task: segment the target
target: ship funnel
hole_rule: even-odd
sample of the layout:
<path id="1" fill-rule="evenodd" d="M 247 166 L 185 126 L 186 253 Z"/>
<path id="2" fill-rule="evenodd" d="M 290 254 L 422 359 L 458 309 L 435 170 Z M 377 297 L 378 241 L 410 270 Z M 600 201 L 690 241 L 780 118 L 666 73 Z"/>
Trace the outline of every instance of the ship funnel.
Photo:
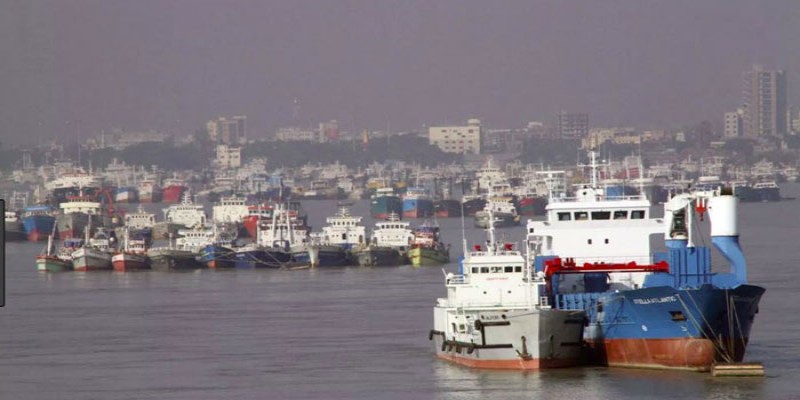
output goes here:
<path id="1" fill-rule="evenodd" d="M 739 241 L 737 213 L 738 200 L 735 196 L 726 194 L 709 198 L 707 206 L 711 227 L 711 236 L 712 242 L 717 249 L 728 261 L 731 267 L 731 272 L 739 283 L 747 283 L 746 270 L 746 262 Z"/>

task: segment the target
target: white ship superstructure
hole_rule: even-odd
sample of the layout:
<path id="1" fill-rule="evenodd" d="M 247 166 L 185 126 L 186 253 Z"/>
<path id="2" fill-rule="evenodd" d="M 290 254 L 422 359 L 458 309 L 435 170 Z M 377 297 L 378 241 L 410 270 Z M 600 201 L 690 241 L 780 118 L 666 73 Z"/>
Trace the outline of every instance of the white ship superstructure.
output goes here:
<path id="1" fill-rule="evenodd" d="M 222 197 L 219 202 L 220 203 L 214 205 L 212 210 L 214 223 L 242 223 L 243 219 L 249 214 L 249 209 L 245 198 L 234 196 L 229 197 Z"/>

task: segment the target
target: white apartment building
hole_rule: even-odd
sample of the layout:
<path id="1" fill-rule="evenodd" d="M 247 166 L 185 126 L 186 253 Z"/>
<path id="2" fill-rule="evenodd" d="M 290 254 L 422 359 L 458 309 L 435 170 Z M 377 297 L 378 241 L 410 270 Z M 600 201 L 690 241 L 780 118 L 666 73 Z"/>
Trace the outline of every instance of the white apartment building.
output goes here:
<path id="1" fill-rule="evenodd" d="M 744 127 L 743 120 L 743 116 L 744 112 L 741 108 L 734 112 L 728 112 L 724 113 L 724 136 L 726 139 L 731 138 L 737 138 L 742 136 Z"/>
<path id="2" fill-rule="evenodd" d="M 465 154 L 480 154 L 481 148 L 482 128 L 478 119 L 469 119 L 466 126 L 449 126 L 429 127 L 429 144 L 438 146 L 443 152 Z"/>
<path id="3" fill-rule="evenodd" d="M 216 167 L 225 169 L 232 168 L 237 168 L 241 166 L 241 147 L 232 147 L 222 144 L 216 146 L 216 156 L 215 163 Z"/>
<path id="4" fill-rule="evenodd" d="M 302 141 L 317 142 L 319 138 L 319 134 L 313 130 L 307 129 L 303 129 L 295 127 L 289 127 L 287 128 L 282 128 L 278 129 L 275 136 L 277 141 Z"/>

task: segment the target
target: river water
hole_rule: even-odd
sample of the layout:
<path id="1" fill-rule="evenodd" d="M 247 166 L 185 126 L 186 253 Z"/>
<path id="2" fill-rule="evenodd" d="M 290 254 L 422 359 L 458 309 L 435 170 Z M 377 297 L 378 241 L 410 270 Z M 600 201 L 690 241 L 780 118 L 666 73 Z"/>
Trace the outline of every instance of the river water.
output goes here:
<path id="1" fill-rule="evenodd" d="M 641 399 L 709 398 L 713 399 L 800 398 L 800 294 L 797 275 L 798 239 L 800 235 L 800 201 L 740 205 L 740 237 L 748 259 L 750 282 L 767 287 L 754 326 L 746 359 L 765 363 L 766 378 L 717 378 L 701 373 L 587 367 L 537 372 L 475 371 L 437 360 L 428 337 L 435 298 L 444 295 L 443 269 L 402 267 L 282 271 L 268 270 L 112 273 L 37 273 L 33 259 L 43 245 L 34 243 L 7 244 L 7 306 L 0 310 L 0 399 L 386 399 Z M 304 202 L 311 224 L 318 227 L 337 209 L 334 201 Z M 459 253 L 462 232 L 460 219 L 440 220 L 444 239 Z M 469 243 L 482 243 L 485 235 L 467 220 L 466 235 Z M 510 241 L 522 242 L 524 228 L 497 230 Z M 354 215 L 368 215 L 368 202 L 359 200 L 352 209 Z M 782 186 L 783 196 L 800 196 L 800 184 Z M 444 269 L 455 273 L 458 253 Z"/>

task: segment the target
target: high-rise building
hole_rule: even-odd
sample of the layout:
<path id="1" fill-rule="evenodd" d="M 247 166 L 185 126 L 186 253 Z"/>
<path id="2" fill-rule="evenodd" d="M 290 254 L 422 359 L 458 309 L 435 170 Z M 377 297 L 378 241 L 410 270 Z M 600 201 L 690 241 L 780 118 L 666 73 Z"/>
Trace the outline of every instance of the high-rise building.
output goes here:
<path id="1" fill-rule="evenodd" d="M 787 84 L 785 70 L 766 70 L 759 66 L 755 66 L 752 70 L 743 73 L 743 119 L 744 135 L 748 137 L 759 137 L 771 135 L 782 135 L 787 133 L 786 115 L 787 111 Z"/>
<path id="2" fill-rule="evenodd" d="M 734 112 L 728 112 L 724 113 L 724 138 L 728 139 L 731 138 L 737 138 L 743 136 L 743 116 L 744 112 L 741 108 Z"/>
<path id="3" fill-rule="evenodd" d="M 589 118 L 587 113 L 568 113 L 563 111 L 558 113 L 558 122 L 557 127 L 558 137 L 562 139 L 582 139 L 587 137 L 589 133 Z"/>
<path id="4" fill-rule="evenodd" d="M 451 126 L 429 127 L 429 144 L 438 146 L 442 151 L 450 153 L 471 154 L 481 154 L 481 129 L 480 120 L 476 119 L 469 119 L 466 126 Z"/>
<path id="5" fill-rule="evenodd" d="M 229 118 L 223 117 L 208 121 L 206 125 L 210 140 L 223 144 L 232 145 L 238 144 L 246 139 L 246 116 L 241 115 Z"/>

